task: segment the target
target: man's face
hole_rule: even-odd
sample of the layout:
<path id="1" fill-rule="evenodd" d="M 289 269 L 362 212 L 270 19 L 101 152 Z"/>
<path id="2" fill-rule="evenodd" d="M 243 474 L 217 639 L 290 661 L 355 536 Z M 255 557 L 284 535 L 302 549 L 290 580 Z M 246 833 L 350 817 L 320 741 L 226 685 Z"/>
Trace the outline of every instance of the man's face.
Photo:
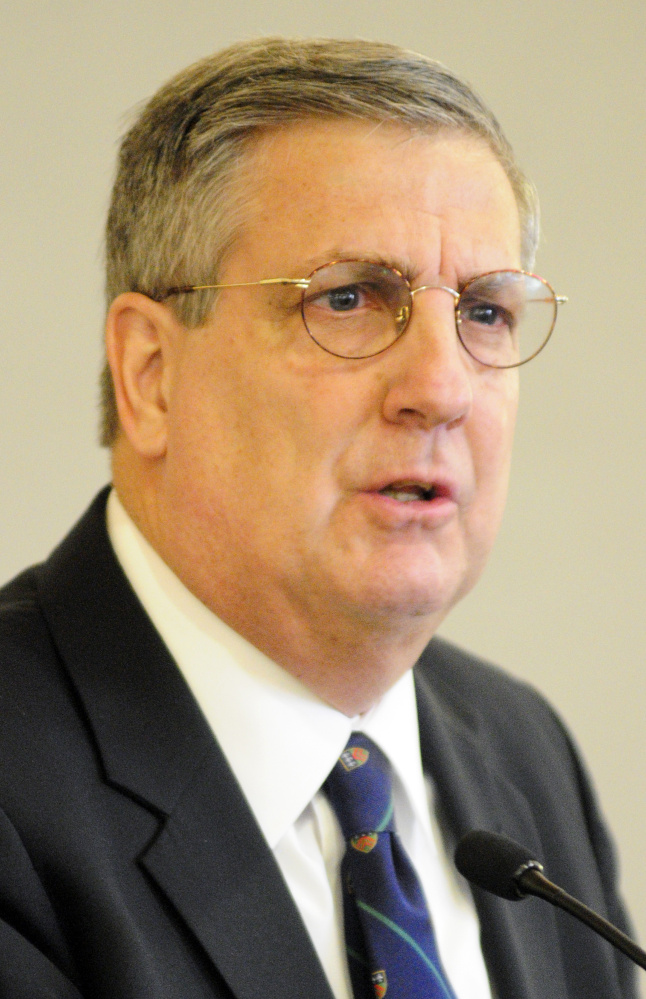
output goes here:
<path id="1" fill-rule="evenodd" d="M 517 372 L 488 369 L 469 358 L 457 339 L 452 296 L 438 289 L 415 295 L 411 324 L 402 338 L 380 355 L 356 361 L 329 355 L 312 341 L 302 323 L 298 290 L 266 287 L 223 290 L 205 326 L 182 334 L 172 372 L 162 501 L 163 553 L 177 573 L 209 607 L 262 648 L 263 636 L 348 633 L 348 629 L 421 630 L 427 638 L 448 610 L 475 582 L 491 547 L 503 511 L 517 398 Z M 521 266 L 518 209 L 504 170 L 483 142 L 455 133 L 416 137 L 398 127 L 339 121 L 297 126 L 263 137 L 243 170 L 249 219 L 218 277 L 219 282 L 249 282 L 271 277 L 304 277 L 319 266 L 340 259 L 370 259 L 399 268 L 414 286 L 439 283 L 459 290 L 473 275 Z"/>

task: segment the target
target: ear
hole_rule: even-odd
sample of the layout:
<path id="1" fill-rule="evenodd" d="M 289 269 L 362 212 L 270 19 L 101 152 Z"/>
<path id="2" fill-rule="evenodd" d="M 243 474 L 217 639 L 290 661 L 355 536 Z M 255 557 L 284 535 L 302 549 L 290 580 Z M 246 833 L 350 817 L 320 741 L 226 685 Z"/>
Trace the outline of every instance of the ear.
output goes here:
<path id="1" fill-rule="evenodd" d="M 116 298 L 109 309 L 106 325 L 106 352 L 112 375 L 118 412 L 122 429 L 137 453 L 146 458 L 161 458 L 166 453 L 168 404 L 175 360 L 183 327 L 167 307 L 139 293 L 125 293 Z"/>

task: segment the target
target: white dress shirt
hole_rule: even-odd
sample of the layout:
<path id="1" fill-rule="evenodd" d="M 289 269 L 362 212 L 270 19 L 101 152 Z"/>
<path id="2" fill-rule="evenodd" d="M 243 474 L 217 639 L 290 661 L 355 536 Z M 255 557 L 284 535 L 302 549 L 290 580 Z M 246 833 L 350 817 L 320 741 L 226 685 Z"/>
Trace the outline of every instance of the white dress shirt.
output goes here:
<path id="1" fill-rule="evenodd" d="M 349 718 L 330 706 L 220 620 L 183 585 L 137 530 L 113 490 L 108 500 L 108 531 L 115 553 L 134 590 L 181 671 L 238 780 L 300 912 L 336 999 L 353 999 L 345 952 L 339 869 L 345 847 L 335 815 L 320 789 L 354 730 L 361 730 L 378 744 L 393 766 L 396 826 L 416 870 L 427 898 L 441 958 L 458 999 L 492 999 L 479 941 L 479 925 L 470 893 L 446 854 L 434 815 L 432 786 L 422 772 L 414 685 L 410 670 L 366 715 Z"/>

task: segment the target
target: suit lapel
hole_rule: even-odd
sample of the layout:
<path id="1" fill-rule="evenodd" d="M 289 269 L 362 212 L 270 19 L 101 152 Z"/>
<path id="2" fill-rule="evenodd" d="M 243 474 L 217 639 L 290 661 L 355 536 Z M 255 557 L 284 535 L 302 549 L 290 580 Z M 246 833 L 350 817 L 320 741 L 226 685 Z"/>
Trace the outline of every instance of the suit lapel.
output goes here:
<path id="1" fill-rule="evenodd" d="M 423 765 L 433 780 L 442 817 L 454 842 L 471 829 L 484 829 L 506 835 L 542 855 L 540 836 L 529 803 L 515 785 L 498 772 L 484 753 L 483 741 L 479 737 L 480 721 L 477 711 L 465 706 L 453 684 L 434 680 L 432 660 L 425 675 L 416 674 L 416 684 Z M 480 922 L 482 947 L 490 977 L 500 999 L 543 999 L 567 994 L 553 909 L 539 899 L 528 899 L 518 903 L 503 900 L 474 887 L 473 895 Z"/>
<path id="2" fill-rule="evenodd" d="M 158 815 L 160 831 L 143 856 L 132 861 L 141 863 L 200 942 L 238 999 L 299 999 L 311 993 L 332 999 L 327 981 L 277 865 L 225 759 L 181 675 L 131 589 L 114 556 L 104 526 L 106 494 L 101 495 L 69 537 L 39 571 L 39 592 L 54 639 L 85 711 L 110 784 Z"/>
<path id="3" fill-rule="evenodd" d="M 220 754 L 215 748 L 197 769 L 160 834 L 142 859 L 142 863 L 180 912 L 237 996 L 299 999 L 310 994 L 329 996 L 329 986 L 295 907 L 273 857 L 254 821 L 250 819 L 248 806 Z"/>

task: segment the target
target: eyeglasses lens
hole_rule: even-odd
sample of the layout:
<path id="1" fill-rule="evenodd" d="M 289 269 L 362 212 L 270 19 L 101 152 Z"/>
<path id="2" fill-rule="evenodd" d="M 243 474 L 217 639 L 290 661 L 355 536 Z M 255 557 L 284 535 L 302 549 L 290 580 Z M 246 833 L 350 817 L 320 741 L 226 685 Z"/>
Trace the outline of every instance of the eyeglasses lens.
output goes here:
<path id="1" fill-rule="evenodd" d="M 321 268 L 314 272 L 303 298 L 303 319 L 312 338 L 327 351 L 340 357 L 359 358 L 375 355 L 388 347 L 399 337 L 406 327 L 410 313 L 411 301 L 410 289 L 401 275 L 387 267 L 365 261 L 342 261 Z"/>
<path id="2" fill-rule="evenodd" d="M 475 358 L 486 365 L 503 368 L 522 364 L 536 355 L 549 339 L 556 317 L 556 301 L 552 289 L 539 277 L 514 271 L 503 271 L 479 277 L 464 287 L 458 303 L 457 314 L 458 333 L 465 349 Z"/>

